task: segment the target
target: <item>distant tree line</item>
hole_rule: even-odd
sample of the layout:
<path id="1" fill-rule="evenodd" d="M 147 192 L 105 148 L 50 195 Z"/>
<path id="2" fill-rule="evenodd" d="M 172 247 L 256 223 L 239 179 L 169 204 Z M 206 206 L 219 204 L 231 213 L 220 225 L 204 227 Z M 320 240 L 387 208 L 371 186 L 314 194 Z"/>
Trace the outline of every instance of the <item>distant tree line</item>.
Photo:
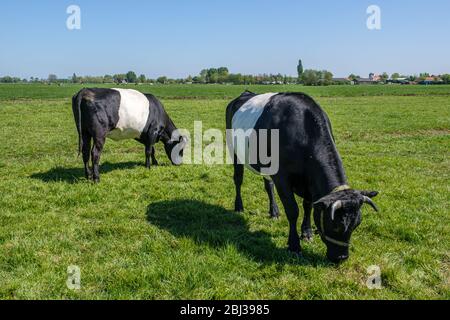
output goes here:
<path id="1" fill-rule="evenodd" d="M 237 73 L 230 73 L 227 67 L 220 67 L 218 68 L 211 68 L 202 70 L 199 75 L 186 79 L 187 82 L 195 83 L 210 84 L 232 84 L 239 85 L 246 84 L 244 85 L 259 84 L 284 84 L 297 83 L 297 78 L 295 77 L 280 74 L 267 74 L 253 75 Z"/>
<path id="2" fill-rule="evenodd" d="M 121 84 L 140 84 L 147 83 L 170 84 L 244 84 L 248 85 L 255 84 L 287 84 L 298 83 L 297 77 L 288 76 L 280 74 L 246 75 L 240 73 L 234 74 L 229 72 L 227 68 L 223 67 L 219 68 L 212 68 L 202 70 L 199 75 L 193 76 L 189 75 L 188 77 L 175 79 L 165 76 L 161 76 L 155 79 L 148 78 L 144 75 L 137 76 L 135 72 L 131 71 L 125 74 L 119 74 L 99 76 L 80 76 L 73 74 L 71 78 L 60 79 L 55 75 L 51 74 L 45 79 L 41 79 L 32 77 L 29 79 L 22 79 L 14 77 L 0 77 L 0 82 L 7 83 L 33 83 L 37 82 L 42 83 L 68 83 L 81 84 L 85 83 L 100 84 L 106 84 L 110 83 Z"/>
<path id="3" fill-rule="evenodd" d="M 279 74 L 263 74 L 255 75 L 236 73 L 230 73 L 227 67 L 210 68 L 201 70 L 198 75 L 184 78 L 173 79 L 165 76 L 161 76 L 155 79 L 148 78 L 143 74 L 138 76 L 133 70 L 123 74 L 118 74 L 99 76 L 78 76 L 74 73 L 71 77 L 60 79 L 55 75 L 51 74 L 45 79 L 41 79 L 33 77 L 26 79 L 8 76 L 0 77 L 0 83 L 46 83 L 50 84 L 55 83 L 62 84 L 67 83 L 82 84 L 86 83 L 99 84 L 142 84 L 146 83 L 153 84 L 226 84 L 242 85 L 263 84 L 301 84 L 309 86 L 323 86 L 337 84 L 345 84 L 352 81 L 356 81 L 362 77 L 352 74 L 344 79 L 334 79 L 332 73 L 326 70 L 318 70 L 308 69 L 304 70 L 302 60 L 299 60 L 297 67 L 297 77 Z M 377 77 L 378 81 L 383 82 L 394 81 L 398 80 L 414 82 L 430 80 L 430 73 L 422 73 L 418 75 L 406 76 L 394 72 L 390 77 L 386 72 Z M 443 74 L 445 75 L 435 76 L 434 83 L 441 83 L 450 84 L 450 74 Z"/>
<path id="4" fill-rule="evenodd" d="M 330 72 L 325 70 L 321 71 L 315 70 L 305 70 L 300 76 L 300 82 L 305 85 L 309 86 L 318 85 L 330 85 L 334 84 L 333 78 L 333 74 Z"/>
<path id="5" fill-rule="evenodd" d="M 403 75 L 399 73 L 394 73 L 390 76 L 385 72 L 380 75 L 380 81 L 383 82 L 391 81 L 404 80 L 411 82 L 418 82 L 431 79 L 435 82 L 438 83 L 450 84 L 450 74 L 435 75 L 431 75 L 428 73 L 421 73 L 418 75 Z M 357 80 L 362 78 L 354 74 L 348 76 L 348 80 Z"/>

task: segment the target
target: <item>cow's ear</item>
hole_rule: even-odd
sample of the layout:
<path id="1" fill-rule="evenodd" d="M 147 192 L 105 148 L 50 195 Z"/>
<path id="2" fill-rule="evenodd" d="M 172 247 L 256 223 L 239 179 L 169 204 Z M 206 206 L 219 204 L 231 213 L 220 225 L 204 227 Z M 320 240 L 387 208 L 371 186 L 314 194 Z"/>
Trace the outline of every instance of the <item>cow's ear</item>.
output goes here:
<path id="1" fill-rule="evenodd" d="M 364 191 L 359 191 L 361 195 L 366 196 L 370 198 L 373 198 L 377 196 L 378 194 L 378 192 L 376 191 L 366 191 L 362 190 Z"/>

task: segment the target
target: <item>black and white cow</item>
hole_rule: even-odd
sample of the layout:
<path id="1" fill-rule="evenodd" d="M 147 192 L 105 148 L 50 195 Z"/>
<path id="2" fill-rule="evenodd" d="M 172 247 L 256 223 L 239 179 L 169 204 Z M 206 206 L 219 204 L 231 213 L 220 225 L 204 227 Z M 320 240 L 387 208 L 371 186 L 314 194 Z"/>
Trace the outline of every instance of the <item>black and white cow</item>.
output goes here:
<path id="1" fill-rule="evenodd" d="M 349 187 L 341 159 L 335 145 L 330 122 L 326 114 L 314 100 L 305 94 L 297 93 L 271 93 L 259 95 L 246 91 L 228 105 L 226 113 L 227 132 L 235 132 L 240 129 L 253 129 L 256 135 L 259 147 L 262 139 L 269 140 L 270 132 L 277 131 L 279 139 L 278 150 L 272 146 L 271 141 L 266 141 L 271 155 L 278 153 L 277 171 L 263 177 L 270 202 L 270 215 L 276 218 L 279 214 L 274 195 L 274 185 L 282 202 L 290 225 L 288 245 L 290 251 L 300 253 L 301 249 L 299 236 L 297 232 L 297 222 L 299 210 L 295 197 L 297 195 L 303 198 L 304 217 L 301 229 L 303 239 L 311 241 L 312 233 L 310 217 L 314 207 L 314 220 L 322 240 L 327 245 L 327 257 L 335 263 L 348 259 L 351 234 L 361 222 L 361 206 L 366 203 L 377 209 L 371 198 L 379 194 L 374 191 L 358 191 Z M 250 162 L 246 156 L 254 145 L 249 143 L 245 145 L 246 150 L 239 150 L 232 134 L 227 136 L 227 141 L 234 155 L 234 179 L 236 190 L 235 211 L 240 212 L 244 209 L 241 196 L 244 166 L 263 175 L 263 166 L 258 154 L 258 161 Z M 269 131 L 265 136 L 260 135 L 261 128 Z"/>
<path id="2" fill-rule="evenodd" d="M 177 129 L 158 99 L 150 94 L 144 94 L 135 90 L 127 89 L 86 88 L 77 93 L 72 99 L 72 107 L 79 138 L 79 154 L 82 152 L 86 178 L 99 182 L 99 160 L 105 141 L 107 137 L 114 140 L 134 139 L 145 145 L 146 167 L 150 168 L 150 157 L 153 165 L 158 165 L 155 156 L 154 144 L 161 140 L 164 144 L 165 151 L 174 165 L 182 164 L 183 150 L 187 142 L 186 137 L 180 135 Z M 89 166 L 90 155 L 92 157 L 93 171 Z M 91 150 L 91 140 L 93 145 Z"/>

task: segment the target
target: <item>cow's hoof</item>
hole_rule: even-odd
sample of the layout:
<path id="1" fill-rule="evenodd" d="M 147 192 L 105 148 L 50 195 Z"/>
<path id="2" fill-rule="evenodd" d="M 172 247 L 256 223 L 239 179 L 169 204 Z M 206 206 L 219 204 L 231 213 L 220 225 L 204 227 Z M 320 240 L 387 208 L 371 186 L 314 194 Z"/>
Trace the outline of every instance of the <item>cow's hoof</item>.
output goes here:
<path id="1" fill-rule="evenodd" d="M 93 181 L 94 184 L 99 184 L 100 183 L 100 179 L 98 178 L 94 178 Z"/>
<path id="2" fill-rule="evenodd" d="M 302 231 L 302 233 L 301 237 L 303 241 L 310 242 L 313 240 L 313 233 L 311 229 L 306 230 Z"/>
<path id="3" fill-rule="evenodd" d="M 278 220 L 280 218 L 280 214 L 278 210 L 270 210 L 269 215 L 271 219 Z"/>

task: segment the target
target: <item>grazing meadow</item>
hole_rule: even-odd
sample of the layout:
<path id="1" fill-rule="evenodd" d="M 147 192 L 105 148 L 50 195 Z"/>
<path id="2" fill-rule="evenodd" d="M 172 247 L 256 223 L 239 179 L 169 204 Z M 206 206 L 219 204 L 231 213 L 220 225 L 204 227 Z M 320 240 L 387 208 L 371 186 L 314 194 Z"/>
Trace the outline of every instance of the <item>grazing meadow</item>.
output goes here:
<path id="1" fill-rule="evenodd" d="M 101 160 L 101 183 L 97 185 L 85 180 L 81 160 L 77 155 L 77 136 L 71 108 L 71 98 L 82 86 L 75 85 L 0 85 L 0 299 L 450 299 L 450 86 L 332 86 L 328 87 L 192 85 L 129 86 L 137 90 L 156 94 L 178 127 L 193 130 L 194 121 L 202 121 L 204 130 L 211 128 L 225 129 L 225 108 L 229 101 L 246 89 L 256 92 L 298 91 L 308 93 L 325 109 L 331 120 L 337 144 L 352 188 L 379 190 L 376 202 L 380 209 L 378 214 L 365 207 L 361 226 L 353 233 L 350 259 L 339 266 L 329 263 L 325 257 L 325 246 L 317 235 L 311 243 L 302 243 L 303 254 L 300 258 L 287 252 L 288 223 L 280 202 L 282 217 L 278 220 L 269 219 L 267 197 L 262 179 L 246 171 L 243 186 L 244 214 L 233 213 L 234 195 L 233 170 L 231 165 L 195 165 L 171 166 L 161 145 L 157 145 L 156 156 L 160 165 L 149 170 L 144 167 L 144 147 L 134 141 L 115 142 L 108 139 Z M 69 266 L 77 266 L 81 272 L 81 287 L 75 291 L 66 285 Z M 374 275 L 368 271 L 372 265 L 380 269 L 381 289 L 370 289 L 366 283 Z"/>

